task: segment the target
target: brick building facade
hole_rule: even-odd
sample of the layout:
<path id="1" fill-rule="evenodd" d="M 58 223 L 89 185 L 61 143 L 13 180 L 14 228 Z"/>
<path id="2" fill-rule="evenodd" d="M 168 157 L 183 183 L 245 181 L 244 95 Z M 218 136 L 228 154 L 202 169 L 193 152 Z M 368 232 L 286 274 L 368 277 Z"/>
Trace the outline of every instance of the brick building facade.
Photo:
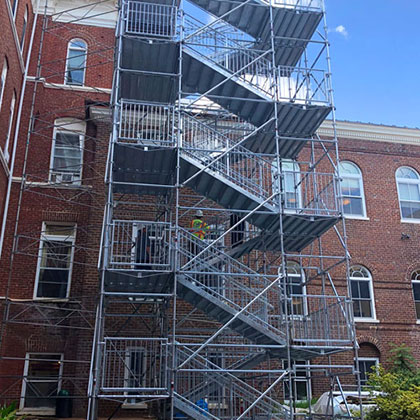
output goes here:
<path id="1" fill-rule="evenodd" d="M 7 196 L 10 165 L 14 162 L 5 229 L 5 238 L 0 270 L 0 295 L 6 309 L 1 332 L 0 393 L 5 400 L 18 399 L 22 411 L 50 413 L 55 403 L 52 398 L 59 382 L 53 378 L 44 399 L 36 399 L 32 393 L 38 390 L 30 380 L 22 380 L 22 375 L 31 378 L 31 372 L 46 370 L 52 378 L 62 376 L 61 358 L 66 360 L 66 379 L 58 385 L 83 401 L 75 406 L 75 415 L 83 416 L 87 408 L 86 398 L 96 300 L 98 291 L 98 262 L 105 194 L 104 178 L 111 125 L 108 108 L 113 76 L 115 14 L 112 1 L 97 5 L 85 13 L 71 2 L 57 1 L 48 6 L 45 19 L 40 13 L 36 25 L 32 50 L 28 52 L 34 17 L 31 1 L 3 0 L 0 11 L 0 21 L 4 29 L 0 37 L 0 65 L 7 69 L 0 99 L 0 158 L 2 162 L 0 191 L 3 207 Z M 416 358 L 420 360 L 420 216 L 416 210 L 420 202 L 420 130 L 358 123 L 338 122 L 338 130 L 348 245 L 351 256 L 351 280 L 362 372 L 378 361 L 387 364 L 392 343 L 404 343 L 411 347 Z M 66 273 L 66 284 L 50 284 L 40 273 L 47 271 L 42 248 L 47 240 L 60 244 L 55 251 L 70 258 L 71 264 L 54 267 Z M 60 167 L 60 140 L 67 136 L 68 144 L 74 154 L 75 166 L 69 169 Z M 343 270 L 335 270 L 335 280 L 341 294 L 348 294 Z M 21 101 L 26 59 L 30 60 L 21 112 L 17 110 Z M 333 135 L 331 124 L 327 122 L 320 127 L 319 134 L 328 137 Z M 329 232 L 323 240 L 326 249 L 332 248 L 334 232 Z M 312 391 L 316 396 L 323 388 L 312 381 Z M 37 78 L 39 55 L 41 59 L 41 78 Z M 10 110 L 13 103 L 15 111 L 10 125 Z M 11 134 L 6 142 L 9 124 Z"/>

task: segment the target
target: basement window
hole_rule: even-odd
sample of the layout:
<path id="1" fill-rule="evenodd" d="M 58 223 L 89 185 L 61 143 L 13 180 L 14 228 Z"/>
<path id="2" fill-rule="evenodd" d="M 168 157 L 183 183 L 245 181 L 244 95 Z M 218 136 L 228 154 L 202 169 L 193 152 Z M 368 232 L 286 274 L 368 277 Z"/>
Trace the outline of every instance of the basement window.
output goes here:
<path id="1" fill-rule="evenodd" d="M 35 286 L 34 299 L 41 299 L 46 298 L 53 299 L 63 299 L 68 298 L 69 294 L 74 254 L 75 234 L 75 225 L 44 224 L 41 235 L 37 272 Z"/>
<path id="2" fill-rule="evenodd" d="M 57 354 L 33 353 L 27 353 L 25 360 L 20 409 L 26 412 L 34 412 L 46 414 L 55 414 L 56 397 L 61 385 L 63 354 Z"/>
<path id="3" fill-rule="evenodd" d="M 359 358 L 359 363 L 360 377 L 361 385 L 367 385 L 368 379 L 369 379 L 369 375 L 373 373 L 375 368 L 376 369 L 379 365 L 379 359 L 377 358 Z"/>

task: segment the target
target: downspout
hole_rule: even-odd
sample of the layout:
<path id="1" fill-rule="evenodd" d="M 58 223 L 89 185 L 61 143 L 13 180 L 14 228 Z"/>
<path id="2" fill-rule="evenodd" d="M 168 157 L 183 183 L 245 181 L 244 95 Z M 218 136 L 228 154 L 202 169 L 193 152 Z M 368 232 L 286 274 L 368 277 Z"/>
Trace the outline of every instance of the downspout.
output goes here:
<path id="1" fill-rule="evenodd" d="M 40 4 L 40 0 L 37 0 L 36 8 L 34 12 L 34 17 L 33 24 L 28 52 L 23 79 L 22 89 L 19 103 L 19 107 L 16 122 L 11 162 L 5 202 L 0 237 L 0 256 L 1 258 L 3 247 L 6 227 L 8 214 L 8 210 L 12 186 L 13 174 L 17 150 L 17 146 L 20 128 L 21 119 L 27 81 L 29 67 L 35 34 L 38 16 L 38 12 Z"/>

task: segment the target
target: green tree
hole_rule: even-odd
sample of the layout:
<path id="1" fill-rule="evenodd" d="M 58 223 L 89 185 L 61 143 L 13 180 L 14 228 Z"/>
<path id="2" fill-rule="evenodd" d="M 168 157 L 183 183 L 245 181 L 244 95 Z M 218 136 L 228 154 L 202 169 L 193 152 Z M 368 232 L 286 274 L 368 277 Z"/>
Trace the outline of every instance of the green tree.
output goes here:
<path id="1" fill-rule="evenodd" d="M 375 373 L 370 374 L 369 380 L 369 384 L 381 393 L 376 398 L 376 407 L 366 415 L 366 420 L 420 420 L 420 370 L 416 368 L 415 361 L 410 348 L 404 344 L 398 346 L 394 345 L 391 351 L 392 357 L 392 368 L 387 371 L 380 366 Z"/>

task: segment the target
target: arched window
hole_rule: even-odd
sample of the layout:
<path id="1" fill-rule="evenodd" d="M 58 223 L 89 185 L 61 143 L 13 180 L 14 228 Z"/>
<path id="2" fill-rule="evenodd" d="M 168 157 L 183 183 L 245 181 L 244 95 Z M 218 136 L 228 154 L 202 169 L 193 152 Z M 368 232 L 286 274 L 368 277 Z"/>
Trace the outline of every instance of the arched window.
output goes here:
<path id="1" fill-rule="evenodd" d="M 413 291 L 413 295 L 415 304 L 416 314 L 417 320 L 420 320 L 420 269 L 418 269 L 411 274 L 411 278 Z"/>
<path id="2" fill-rule="evenodd" d="M 283 173 L 283 181 L 284 205 L 286 210 L 294 210 L 301 207 L 301 196 L 300 173 L 300 169 L 297 162 L 290 160 L 282 160 L 281 165 Z M 278 185 L 277 176 L 278 178 L 277 160 L 275 159 L 272 165 L 272 187 L 273 193 L 278 191 Z"/>
<path id="3" fill-rule="evenodd" d="M 18 5 L 18 0 L 10 0 L 11 7 L 12 11 L 13 18 L 15 19 L 16 17 Z"/>
<path id="4" fill-rule="evenodd" d="M 8 69 L 8 62 L 6 57 L 4 60 L 2 69 L 0 77 L 0 111 L 1 109 L 2 103 L 4 94 L 7 77 Z"/>
<path id="5" fill-rule="evenodd" d="M 65 84 L 70 85 L 77 85 L 81 86 L 84 85 L 85 79 L 86 60 L 87 54 L 87 46 L 86 42 L 80 39 L 74 39 L 69 42 L 68 47 L 66 64 L 65 79 Z"/>
<path id="6" fill-rule="evenodd" d="M 360 265 L 355 265 L 350 268 L 351 299 L 352 297 L 354 316 L 356 320 L 365 320 L 363 319 L 371 320 L 376 319 L 373 291 L 372 277 L 370 272 L 364 267 Z"/>
<path id="7" fill-rule="evenodd" d="M 23 52 L 25 41 L 25 37 L 27 28 L 28 20 L 28 6 L 26 6 L 26 7 L 23 19 L 22 30 L 20 40 L 20 48 L 23 54 Z"/>
<path id="8" fill-rule="evenodd" d="M 366 210 L 362 175 L 358 166 L 351 162 L 347 161 L 342 161 L 339 165 L 341 180 L 341 187 L 343 210 L 344 214 L 348 216 L 362 217 L 366 217 Z"/>
<path id="9" fill-rule="evenodd" d="M 418 173 L 413 169 L 409 167 L 400 167 L 396 172 L 396 180 L 400 206 L 401 216 L 402 219 L 411 220 L 420 220 L 420 178 Z"/>
<path id="10" fill-rule="evenodd" d="M 86 129 L 86 122 L 66 117 L 55 120 L 51 158 L 50 175 L 50 181 L 54 183 L 79 185 L 81 180 L 83 157 L 84 138 Z"/>

